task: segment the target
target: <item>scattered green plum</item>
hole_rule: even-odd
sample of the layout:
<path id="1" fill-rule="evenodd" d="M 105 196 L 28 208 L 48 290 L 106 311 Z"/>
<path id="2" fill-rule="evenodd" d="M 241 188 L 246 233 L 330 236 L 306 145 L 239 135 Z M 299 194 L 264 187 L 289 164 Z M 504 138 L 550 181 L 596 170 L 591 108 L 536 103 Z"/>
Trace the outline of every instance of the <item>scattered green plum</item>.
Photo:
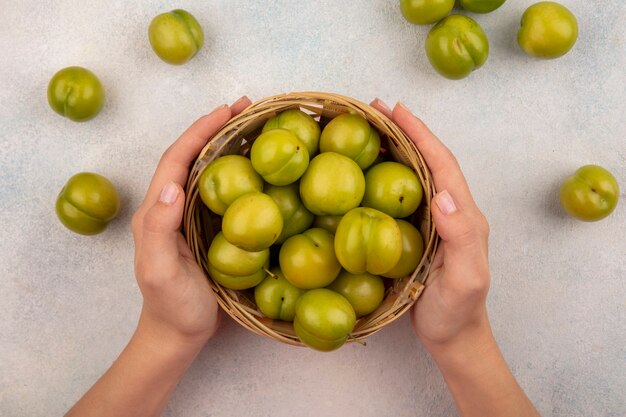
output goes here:
<path id="1" fill-rule="evenodd" d="M 463 15 L 451 15 L 438 22 L 430 31 L 426 40 L 426 52 L 430 62 L 437 72 L 447 78 L 456 80 L 464 78 L 484 64 L 489 54 L 489 42 L 487 37 L 480 25 L 472 19 Z"/>
<path id="2" fill-rule="evenodd" d="M 568 214 L 580 220 L 587 221 L 597 221 L 606 217 L 612 213 L 616 207 L 619 199 L 620 191 L 616 178 L 609 171 L 602 167 L 595 165 L 586 165 L 581 167 L 571 176 L 564 181 L 560 189 L 560 201 L 562 206 Z"/>
<path id="3" fill-rule="evenodd" d="M 411 23 L 424 25 L 436 23 L 450 13 L 454 6 L 455 0 L 400 0 L 400 8 L 405 19 Z"/>
<path id="4" fill-rule="evenodd" d="M 204 40 L 204 36 L 202 28 L 194 16 L 185 10 L 177 9 L 169 12 L 158 15 L 151 22 L 148 30 L 149 40 L 153 50 L 164 62 L 175 65 L 180 65 L 185 63 L 195 56 L 202 46 Z"/>
<path id="5" fill-rule="evenodd" d="M 88 69 L 76 66 L 72 66 L 63 69 L 59 71 L 53 76 L 48 85 L 47 96 L 49 104 L 54 111 L 62 116 L 74 121 L 79 122 L 90 120 L 98 114 L 103 106 L 105 101 L 105 95 L 103 87 L 100 81 L 96 75 Z"/>
<path id="6" fill-rule="evenodd" d="M 95 173 L 82 172 L 72 176 L 67 182 L 58 195 L 56 203 L 56 214 L 63 225 L 74 232 L 84 235 L 94 235 L 102 232 L 117 214 L 120 207 L 120 198 L 115 186 L 105 177 Z"/>
<path id="7" fill-rule="evenodd" d="M 558 58 L 569 52 L 576 42 L 578 35 L 578 26 L 576 18 L 569 9 L 559 3 L 550 1 L 544 1 L 531 5 L 524 13 L 521 20 L 521 26 L 518 32 L 517 39 L 520 46 L 528 55 L 539 58 L 548 59 Z"/>

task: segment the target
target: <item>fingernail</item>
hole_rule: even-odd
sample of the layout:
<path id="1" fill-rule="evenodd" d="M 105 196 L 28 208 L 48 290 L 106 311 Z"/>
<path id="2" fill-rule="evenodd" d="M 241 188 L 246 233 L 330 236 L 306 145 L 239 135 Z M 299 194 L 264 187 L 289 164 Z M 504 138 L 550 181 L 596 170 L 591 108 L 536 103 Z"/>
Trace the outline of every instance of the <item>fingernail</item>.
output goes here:
<path id="1" fill-rule="evenodd" d="M 178 186 L 174 182 L 170 181 L 163 188 L 161 192 L 159 197 L 159 201 L 167 205 L 172 205 L 176 200 L 178 196 L 179 192 Z"/>
<path id="2" fill-rule="evenodd" d="M 412 114 L 412 112 L 404 103 L 400 102 L 398 102 L 397 105 L 399 107 L 405 111 Z"/>
<path id="3" fill-rule="evenodd" d="M 389 112 L 391 112 L 391 109 L 379 98 L 375 98 L 374 103 L 376 104 L 380 107 L 384 109 Z"/>
<path id="4" fill-rule="evenodd" d="M 435 202 L 440 210 L 444 215 L 448 215 L 453 213 L 458 210 L 456 205 L 452 197 L 446 189 L 438 194 L 435 199 Z"/>
<path id="5" fill-rule="evenodd" d="M 221 105 L 217 107 L 208 114 L 210 114 L 214 113 L 225 108 L 228 108 L 228 105 L 224 104 Z"/>
<path id="6" fill-rule="evenodd" d="M 247 96 L 245 95 L 244 95 L 234 102 L 230 107 L 234 107 L 236 106 L 245 100 L 249 100 Z"/>

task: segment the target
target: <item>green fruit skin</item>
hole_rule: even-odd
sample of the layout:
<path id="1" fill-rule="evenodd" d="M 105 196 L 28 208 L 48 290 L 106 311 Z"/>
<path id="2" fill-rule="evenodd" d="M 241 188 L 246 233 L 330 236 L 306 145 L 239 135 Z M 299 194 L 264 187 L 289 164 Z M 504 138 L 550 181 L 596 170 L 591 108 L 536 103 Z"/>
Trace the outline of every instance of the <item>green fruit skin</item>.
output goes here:
<path id="1" fill-rule="evenodd" d="M 397 162 L 383 162 L 374 166 L 367 171 L 365 175 L 365 180 L 366 186 L 362 206 L 374 208 L 396 218 L 400 218 L 410 216 L 418 207 L 422 199 L 423 191 L 420 181 L 416 173 L 406 166 Z"/>
<path id="2" fill-rule="evenodd" d="M 346 213 L 339 224 L 335 237 L 335 253 L 342 267 L 353 274 L 368 272 L 375 275 L 380 275 L 388 272 L 399 262 L 402 252 L 402 235 L 396 220 L 386 214 L 372 208 L 358 207 Z"/>
<path id="3" fill-rule="evenodd" d="M 234 290 L 242 290 L 252 288 L 261 283 L 268 273 L 264 270 L 269 267 L 269 261 L 264 267 L 264 268 L 251 274 L 242 276 L 226 274 L 218 270 L 210 264 L 208 266 L 208 271 L 211 278 L 223 287 Z"/>
<path id="4" fill-rule="evenodd" d="M 275 243 L 282 243 L 288 238 L 292 236 L 303 232 L 310 227 L 314 219 L 314 215 L 302 204 L 299 194 L 299 183 L 293 183 L 286 186 L 276 186 L 269 184 L 264 185 L 264 193 L 271 197 L 278 206 L 281 212 L 283 219 L 283 230 Z"/>
<path id="5" fill-rule="evenodd" d="M 418 24 L 425 25 L 437 22 L 446 16 L 453 8 L 455 1 L 453 0 L 400 0 L 400 8 L 402 13 L 406 20 L 414 24 Z"/>
<path id="6" fill-rule="evenodd" d="M 314 289 L 307 292 L 299 298 L 296 304 L 296 312 L 294 320 L 294 331 L 301 341 L 311 348 L 322 351 L 331 351 L 339 348 L 346 342 L 356 323 L 356 315 L 350 303 L 342 295 L 327 289 Z"/>
<path id="7" fill-rule="evenodd" d="M 70 230 L 83 235 L 94 235 L 103 231 L 111 220 L 117 215 L 120 207 L 120 198 L 115 186 L 106 178 L 96 173 L 82 172 L 71 177 L 58 195 L 55 209 L 59 220 Z"/>
<path id="8" fill-rule="evenodd" d="M 330 121 L 323 130 L 320 137 L 320 152 L 335 152 L 346 156 L 355 161 L 363 171 L 370 166 L 376 159 L 379 155 L 381 142 L 377 130 L 371 127 L 367 120 L 360 116 L 355 114 L 341 114 Z"/>
<path id="9" fill-rule="evenodd" d="M 485 13 L 489 13 L 497 9 L 503 5 L 506 0 L 459 0 L 459 4 L 466 10 L 471 12 L 484 14 Z"/>
<path id="10" fill-rule="evenodd" d="M 263 189 L 263 179 L 255 171 L 249 159 L 239 155 L 227 155 L 216 159 L 207 165 L 201 174 L 198 187 L 201 199 L 214 214 L 223 215 L 230 204 L 242 195 L 252 192 L 261 192 Z"/>
<path id="11" fill-rule="evenodd" d="M 292 322 L 294 318 L 296 302 L 306 291 L 293 286 L 288 282 L 279 268 L 275 267 L 271 271 L 274 275 L 269 275 L 259 284 L 255 288 L 254 293 L 256 305 L 263 314 L 269 318 Z"/>
<path id="12" fill-rule="evenodd" d="M 262 132 L 274 129 L 284 129 L 293 133 L 307 148 L 310 157 L 316 154 L 319 148 L 320 128 L 319 124 L 308 114 L 298 109 L 291 109 L 282 112 L 267 121 L 264 126 Z"/>
<path id="13" fill-rule="evenodd" d="M 309 163 L 309 155 L 306 146 L 290 131 L 283 129 L 273 129 L 261 134 L 254 142 L 251 149 L 250 156 L 251 161 L 254 168 L 263 178 L 267 182 L 271 184 L 281 186 L 290 184 L 296 181 L 303 175 L 307 168 Z"/>
<path id="14" fill-rule="evenodd" d="M 155 53 L 164 61 L 170 64 L 177 65 L 183 64 L 196 55 L 203 45 L 204 35 L 201 27 L 193 15 L 184 10 L 177 9 L 170 12 L 161 14 L 155 17 L 150 24 L 148 32 L 150 43 Z"/>
<path id="15" fill-rule="evenodd" d="M 283 221 L 279 208 L 272 198 L 262 193 L 249 193 L 240 197 L 229 206 L 222 219 L 222 231 L 225 237 L 230 243 L 247 251 L 256 252 L 270 247 L 282 233 Z"/>
<path id="16" fill-rule="evenodd" d="M 342 215 L 360 204 L 365 190 L 365 179 L 362 171 L 355 161 L 345 156 L 331 151 L 317 155 L 311 162 L 307 170 L 300 180 L 300 195 L 306 208 L 314 214 L 319 216 L 326 215 Z"/>
<path id="17" fill-rule="evenodd" d="M 618 203 L 620 193 L 619 186 L 616 179 L 609 171 L 602 167 L 595 165 L 587 165 L 580 168 L 571 176 L 564 181 L 560 189 L 560 201 L 562 206 L 569 215 L 580 220 L 592 222 L 600 220 L 610 215 L 614 210 Z"/>
<path id="18" fill-rule="evenodd" d="M 47 93 L 48 103 L 55 112 L 74 121 L 79 122 L 90 120 L 98 114 L 103 106 L 105 101 L 105 95 L 103 87 L 97 76 L 92 72 L 85 68 L 75 66 L 65 68 L 57 72 L 52 78 L 49 83 Z"/>
<path id="19" fill-rule="evenodd" d="M 216 235 L 212 241 L 208 251 L 208 262 L 217 270 L 225 274 L 240 276 L 250 275 L 257 272 L 269 263 L 269 248 L 256 252 L 246 251 L 234 245 L 227 241 L 222 232 Z"/>
<path id="20" fill-rule="evenodd" d="M 313 223 L 313 227 L 325 229 L 326 230 L 333 234 L 335 234 L 340 221 L 343 216 L 325 215 L 327 216 L 315 216 Z"/>
<path id="21" fill-rule="evenodd" d="M 341 271 L 341 267 L 335 253 L 333 235 L 324 229 L 312 228 L 302 233 L 291 237 L 284 242 L 279 253 L 279 261 L 280 267 L 287 280 L 293 285 L 302 289 L 311 289 L 324 287 L 331 283 Z"/>
<path id="22" fill-rule="evenodd" d="M 391 270 L 381 275 L 387 278 L 398 279 L 403 278 L 413 273 L 421 260 L 424 252 L 424 245 L 422 235 L 413 225 L 406 221 L 400 219 L 396 220 L 402 235 L 402 253 L 399 261 Z"/>
<path id="23" fill-rule="evenodd" d="M 521 26 L 518 32 L 517 38 L 519 46 L 530 56 L 545 59 L 552 59 L 560 57 L 569 52 L 576 42 L 578 35 L 578 26 L 576 17 L 565 7 L 558 3 L 547 1 L 537 3 L 529 7 L 524 13 L 521 20 Z"/>
<path id="24" fill-rule="evenodd" d="M 426 38 L 426 52 L 431 65 L 444 77 L 455 80 L 465 78 L 473 71 L 481 67 L 487 59 L 489 54 L 489 43 L 486 35 L 477 22 L 467 16 L 459 15 L 450 15 L 433 27 Z"/>
<path id="25" fill-rule="evenodd" d="M 342 271 L 339 275 L 327 288 L 340 294 L 348 300 L 354 309 L 357 317 L 361 317 L 371 313 L 377 309 L 384 299 L 385 289 L 382 277 L 367 273 L 359 274 L 352 274 L 346 271 Z"/>

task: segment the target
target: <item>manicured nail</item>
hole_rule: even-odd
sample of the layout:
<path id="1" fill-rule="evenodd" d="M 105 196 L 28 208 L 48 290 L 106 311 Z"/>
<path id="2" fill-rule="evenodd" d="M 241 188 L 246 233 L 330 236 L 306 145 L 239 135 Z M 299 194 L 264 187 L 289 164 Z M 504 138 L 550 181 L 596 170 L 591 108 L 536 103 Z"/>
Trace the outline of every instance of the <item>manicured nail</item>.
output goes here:
<path id="1" fill-rule="evenodd" d="M 159 201 L 167 205 L 172 205 L 176 200 L 178 196 L 179 192 L 178 186 L 173 182 L 169 181 L 163 188 L 160 194 Z"/>
<path id="2" fill-rule="evenodd" d="M 405 111 L 411 114 L 413 114 L 411 110 L 403 103 L 402 102 L 398 102 L 397 105 L 399 107 Z"/>
<path id="3" fill-rule="evenodd" d="M 234 102 L 230 107 L 235 107 L 239 104 L 245 100 L 249 100 L 247 96 L 245 95 L 244 95 Z"/>
<path id="4" fill-rule="evenodd" d="M 390 113 L 391 113 L 391 109 L 379 98 L 375 98 L 374 103 L 381 108 L 382 108 Z"/>
<path id="5" fill-rule="evenodd" d="M 221 105 L 217 107 L 208 114 L 210 114 L 214 113 L 225 108 L 228 108 L 228 105 L 224 104 Z"/>
<path id="6" fill-rule="evenodd" d="M 444 215 L 448 215 L 453 213 L 458 210 L 456 205 L 452 197 L 446 189 L 438 194 L 435 199 L 435 202 L 440 210 Z"/>

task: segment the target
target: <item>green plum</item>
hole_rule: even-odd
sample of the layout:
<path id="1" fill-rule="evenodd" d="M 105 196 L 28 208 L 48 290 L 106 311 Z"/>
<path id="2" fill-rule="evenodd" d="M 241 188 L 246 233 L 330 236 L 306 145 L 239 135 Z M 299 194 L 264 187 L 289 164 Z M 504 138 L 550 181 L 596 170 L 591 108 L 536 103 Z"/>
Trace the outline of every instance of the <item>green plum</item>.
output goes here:
<path id="1" fill-rule="evenodd" d="M 219 232 L 213 239 L 208 251 L 208 257 L 209 273 L 213 279 L 221 285 L 229 289 L 240 290 L 253 287 L 263 280 L 266 274 L 265 270 L 269 265 L 269 249 L 254 252 L 246 251 L 234 245 L 227 241 L 222 232 Z"/>
<path id="2" fill-rule="evenodd" d="M 345 214 L 339 224 L 335 237 L 335 253 L 342 267 L 353 274 L 368 272 L 375 275 L 380 275 L 388 272 L 399 262 L 402 252 L 402 235 L 396 220 L 384 213 L 375 209 L 364 207 L 358 207 Z"/>
<path id="3" fill-rule="evenodd" d="M 269 184 L 264 185 L 264 193 L 271 197 L 278 206 L 281 212 L 283 219 L 283 228 L 281 233 L 276 242 L 277 243 L 283 243 L 287 238 L 305 231 L 310 227 L 314 219 L 314 215 L 309 211 L 306 208 L 300 200 L 298 183 L 293 183 L 285 186 L 276 186 Z"/>
<path id="4" fill-rule="evenodd" d="M 441 21 L 430 30 L 426 40 L 426 52 L 431 65 L 444 77 L 455 80 L 465 78 L 473 71 L 481 67 L 487 59 L 489 54 L 489 45 L 488 38 L 479 24 L 469 17 L 461 15 L 450 15 Z"/>
<path id="5" fill-rule="evenodd" d="M 326 152 L 318 155 L 312 160 L 307 170 L 300 181 L 300 195 L 306 208 L 314 214 L 319 216 L 326 215 L 342 215 L 360 204 L 365 190 L 365 181 L 363 173 L 356 162 L 346 156 L 332 152 Z"/>
<path id="6" fill-rule="evenodd" d="M 459 0 L 459 4 L 466 10 L 471 12 L 484 14 L 485 13 L 489 13 L 497 9 L 504 4 L 506 0 Z"/>
<path id="7" fill-rule="evenodd" d="M 309 114 L 297 109 L 291 109 L 282 112 L 267 121 L 263 128 L 263 132 L 278 128 L 287 130 L 295 134 L 298 139 L 306 145 L 310 158 L 318 152 L 320 133 L 320 126 Z"/>
<path id="8" fill-rule="evenodd" d="M 268 183 L 281 186 L 290 184 L 296 181 L 303 175 L 307 168 L 309 163 L 309 154 L 305 145 L 290 131 L 283 129 L 272 129 L 261 134 L 254 142 L 251 148 L 250 157 L 253 167 L 263 178 Z"/>
<path id="9" fill-rule="evenodd" d="M 566 179 L 563 183 L 560 189 L 560 201 L 562 206 L 568 214 L 580 220 L 587 221 L 597 221 L 606 217 L 612 213 L 617 205 L 620 193 L 619 187 L 616 179 L 609 171 L 602 167 L 595 165 L 585 165 L 577 170 L 574 174 Z"/>
<path id="10" fill-rule="evenodd" d="M 275 267 L 271 270 L 272 274 L 267 276 L 262 282 L 255 287 L 254 293 L 256 305 L 263 314 L 269 318 L 292 322 L 295 315 L 295 306 L 298 298 L 306 292 L 294 286 L 287 281 L 280 268 Z"/>
<path id="11" fill-rule="evenodd" d="M 361 317 L 371 313 L 377 309 L 384 299 L 385 289 L 383 279 L 379 276 L 367 273 L 357 274 L 352 274 L 344 270 L 339 275 L 327 288 L 332 290 L 344 296 L 350 303 L 354 309 L 357 317 Z"/>
<path id="12" fill-rule="evenodd" d="M 550 1 L 544 1 L 531 5 L 523 14 L 520 28 L 517 35 L 518 44 L 528 55 L 539 58 L 548 59 L 557 58 L 566 54 L 575 45 L 578 35 L 578 26 L 576 17 L 565 7 L 558 3 Z"/>
<path id="13" fill-rule="evenodd" d="M 321 152 L 335 152 L 346 156 L 355 161 L 362 170 L 370 166 L 376 159 L 379 154 L 381 145 L 380 138 L 378 131 L 369 124 L 366 119 L 356 114 L 345 113 L 334 118 L 326 125 L 321 134 L 319 147 Z"/>
<path id="14" fill-rule="evenodd" d="M 337 276 L 341 270 L 341 266 L 335 254 L 333 235 L 324 229 L 316 228 L 311 228 L 300 234 L 292 236 L 283 243 L 279 253 L 279 261 L 280 267 L 286 278 L 293 285 L 302 289 L 310 289 L 324 287 L 331 283 Z"/>
<path id="15" fill-rule="evenodd" d="M 218 158 L 209 163 L 202 172 L 199 181 L 198 187 L 200 196 L 202 200 L 212 212 L 219 215 L 223 215 L 230 204 L 242 195 L 252 192 L 261 192 L 263 189 L 263 181 L 261 177 L 254 169 L 249 159 L 239 155 L 227 155 Z"/>
<path id="16" fill-rule="evenodd" d="M 120 207 L 120 198 L 115 186 L 106 178 L 96 173 L 82 172 L 72 176 L 61 190 L 56 200 L 56 213 L 60 221 L 70 230 L 83 235 L 94 235 L 102 232 L 117 214 Z"/>
<path id="17" fill-rule="evenodd" d="M 262 282 L 267 275 L 266 269 L 269 267 L 269 261 L 263 268 L 249 275 L 234 275 L 223 273 L 210 264 L 208 266 L 208 271 L 211 278 L 223 287 L 234 290 L 242 290 L 252 288 Z"/>
<path id="18" fill-rule="evenodd" d="M 331 351 L 339 348 L 346 342 L 352 331 L 356 322 L 356 315 L 353 308 L 346 298 L 336 292 L 322 288 L 309 290 L 299 298 L 296 304 L 296 309 L 294 321 L 294 330 L 299 339 L 308 346 L 314 349 L 322 351 Z"/>
<path id="19" fill-rule="evenodd" d="M 105 95 L 103 87 L 97 76 L 94 73 L 83 67 L 74 66 L 65 68 L 57 72 L 49 82 L 47 93 L 48 102 L 52 109 L 57 113 L 74 121 L 81 122 L 89 120 L 96 116 L 104 105 Z"/>
<path id="20" fill-rule="evenodd" d="M 333 234 L 335 234 L 337 228 L 340 221 L 343 216 L 324 215 L 326 216 L 315 216 L 313 223 L 313 227 L 322 228 L 328 231 Z"/>
<path id="21" fill-rule="evenodd" d="M 412 23 L 424 25 L 436 23 L 450 13 L 454 6 L 455 0 L 400 0 L 400 8 L 402 13 L 406 20 Z"/>
<path id="22" fill-rule="evenodd" d="M 150 24 L 148 31 L 149 40 L 152 47 L 157 56 L 167 63 L 175 65 L 181 65 L 188 61 L 197 54 L 203 45 L 204 37 L 202 28 L 194 16 L 185 10 L 178 9 L 165 13 L 161 14 L 155 17 Z"/>
<path id="23" fill-rule="evenodd" d="M 396 220 L 402 235 L 402 253 L 400 258 L 396 265 L 389 271 L 381 275 L 387 278 L 400 279 L 412 274 L 419 263 L 420 262 L 424 252 L 424 244 L 422 236 L 418 230 L 410 223 L 400 219 Z"/>
<path id="24" fill-rule="evenodd" d="M 234 201 L 227 209 L 222 219 L 222 231 L 226 240 L 238 247 L 247 251 L 257 252 L 270 247 L 280 236 L 283 226 L 283 219 L 279 208 L 272 198 L 265 194 L 256 192 L 245 194 Z"/>
<path id="25" fill-rule="evenodd" d="M 374 208 L 396 218 L 406 217 L 412 214 L 417 208 L 422 200 L 423 190 L 419 179 L 416 173 L 408 167 L 400 163 L 391 161 L 377 164 L 368 170 L 365 175 L 365 191 L 362 206 Z"/>

